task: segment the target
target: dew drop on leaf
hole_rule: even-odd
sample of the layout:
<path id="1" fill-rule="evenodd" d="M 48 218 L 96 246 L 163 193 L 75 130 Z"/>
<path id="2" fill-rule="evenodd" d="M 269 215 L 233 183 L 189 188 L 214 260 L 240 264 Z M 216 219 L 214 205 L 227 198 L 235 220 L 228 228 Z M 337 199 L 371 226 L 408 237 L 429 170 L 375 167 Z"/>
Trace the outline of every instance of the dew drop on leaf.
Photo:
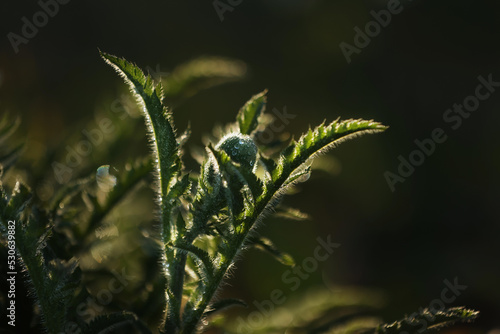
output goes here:
<path id="1" fill-rule="evenodd" d="M 98 168 L 96 172 L 96 179 L 99 189 L 105 192 L 109 192 L 116 184 L 117 180 L 115 176 L 110 174 L 109 171 L 110 166 L 108 165 L 103 165 Z"/>

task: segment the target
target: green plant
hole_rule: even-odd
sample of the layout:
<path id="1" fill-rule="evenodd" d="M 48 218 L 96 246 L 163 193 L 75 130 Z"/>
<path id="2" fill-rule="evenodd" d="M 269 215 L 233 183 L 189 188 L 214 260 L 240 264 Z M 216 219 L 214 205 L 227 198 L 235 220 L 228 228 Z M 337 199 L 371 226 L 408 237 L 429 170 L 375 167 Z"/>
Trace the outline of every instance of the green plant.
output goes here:
<path id="1" fill-rule="evenodd" d="M 264 215 L 277 210 L 287 211 L 290 216 L 301 216 L 296 210 L 280 206 L 280 200 L 291 186 L 307 178 L 311 170 L 310 163 L 315 156 L 332 148 L 346 140 L 365 134 L 384 131 L 386 127 L 379 123 L 367 120 L 336 120 L 328 124 L 324 123 L 302 135 L 298 140 L 292 140 L 276 158 L 266 156 L 254 141 L 255 134 L 266 126 L 265 110 L 266 102 L 266 91 L 252 97 L 239 111 L 235 123 L 228 126 L 223 135 L 207 145 L 199 175 L 192 175 L 185 170 L 182 160 L 184 144 L 189 136 L 189 130 L 178 136 L 174 126 L 172 116 L 165 103 L 165 92 L 161 83 L 156 83 L 136 66 L 122 59 L 101 52 L 103 59 L 118 72 L 129 86 L 139 105 L 146 123 L 152 156 L 133 161 L 115 180 L 109 174 L 109 166 L 99 169 L 97 177 L 93 175 L 67 184 L 46 204 L 33 203 L 30 189 L 18 180 L 10 196 L 2 183 L 0 190 L 1 225 L 4 236 L 8 239 L 8 220 L 15 220 L 17 256 L 28 277 L 27 281 L 41 314 L 43 324 L 50 333 L 64 333 L 70 320 L 85 333 L 112 332 L 150 332 L 142 316 L 124 311 L 100 315 L 87 322 L 75 316 L 82 302 L 92 297 L 82 278 L 81 265 L 76 260 L 90 248 L 81 244 L 103 221 L 126 195 L 153 171 L 156 196 L 159 209 L 158 219 L 160 227 L 159 236 L 159 275 L 148 275 L 152 287 L 147 302 L 155 301 L 154 313 L 159 314 L 163 311 L 159 333 L 192 333 L 202 330 L 206 320 L 225 308 L 236 305 L 245 305 L 244 301 L 236 299 L 219 300 L 214 297 L 242 251 L 249 247 L 259 247 L 267 251 L 283 263 L 292 267 L 295 263 L 289 255 L 277 249 L 269 239 L 259 237 L 255 232 Z M 463 309 L 448 309 L 427 330 L 458 321 L 467 321 L 476 317 L 476 312 Z M 365 319 L 359 318 L 366 324 L 356 329 L 376 333 L 394 333 L 394 328 L 406 330 L 406 320 L 389 325 L 367 325 Z M 64 229 L 73 220 L 79 220 L 79 207 L 85 207 L 88 212 L 81 226 Z M 8 151 L 2 161 L 4 172 L 12 166 L 11 156 L 18 152 L 18 147 Z M 335 322 L 330 324 L 307 332 L 327 332 L 334 326 Z M 103 180 L 110 181 L 104 194 L 98 189 Z M 183 87 L 189 80 L 181 80 L 177 87 Z M 7 136 L 8 128 L 4 121 L 2 129 Z M 155 294 L 165 298 L 152 299 Z"/>

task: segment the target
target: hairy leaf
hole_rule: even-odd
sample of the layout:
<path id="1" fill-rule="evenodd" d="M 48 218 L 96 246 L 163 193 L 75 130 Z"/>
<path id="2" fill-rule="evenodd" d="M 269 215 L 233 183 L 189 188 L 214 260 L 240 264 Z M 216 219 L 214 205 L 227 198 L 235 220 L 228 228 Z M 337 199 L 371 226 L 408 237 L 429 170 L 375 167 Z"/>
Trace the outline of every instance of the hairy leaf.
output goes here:
<path id="1" fill-rule="evenodd" d="M 388 324 L 382 325 L 375 329 L 372 333 L 381 334 L 398 334 L 402 332 L 406 332 L 410 334 L 425 333 L 435 331 L 443 327 L 462 322 L 469 322 L 477 318 L 479 312 L 461 307 L 457 307 L 453 308 L 450 308 L 433 313 L 429 309 L 425 309 L 417 315 L 410 317 L 405 317 L 404 319 Z M 422 324 L 426 324 L 424 328 L 422 328 Z"/>
<path id="2" fill-rule="evenodd" d="M 310 129 L 307 133 L 301 136 L 298 141 L 292 141 L 290 144 L 282 153 L 276 169 L 272 172 L 272 179 L 275 184 L 281 186 L 295 170 L 317 154 L 324 152 L 329 149 L 334 147 L 344 141 L 366 133 L 374 133 L 384 131 L 387 127 L 377 122 L 364 120 L 355 120 L 352 119 L 343 121 L 337 120 L 326 126 L 322 124 L 313 130 Z"/>
<path id="3" fill-rule="evenodd" d="M 256 129 L 259 124 L 259 120 L 260 116 L 264 113 L 267 100 L 266 95 L 268 90 L 264 90 L 264 91 L 258 94 L 253 96 L 239 111 L 237 118 L 238 123 L 241 134 L 249 135 Z"/>
<path id="4" fill-rule="evenodd" d="M 145 76 L 141 69 L 125 60 L 111 55 L 107 54 L 101 52 L 101 55 L 107 63 L 113 67 L 124 79 L 129 85 L 138 102 L 142 107 L 143 112 L 150 135 L 157 170 L 160 178 L 161 203 L 162 216 L 164 216 L 165 220 L 169 220 L 169 216 L 173 203 L 176 199 L 170 196 L 170 190 L 173 183 L 182 166 L 181 166 L 179 146 L 175 133 L 171 114 L 162 102 L 163 96 L 163 89 L 161 84 L 156 85 L 150 76 Z"/>

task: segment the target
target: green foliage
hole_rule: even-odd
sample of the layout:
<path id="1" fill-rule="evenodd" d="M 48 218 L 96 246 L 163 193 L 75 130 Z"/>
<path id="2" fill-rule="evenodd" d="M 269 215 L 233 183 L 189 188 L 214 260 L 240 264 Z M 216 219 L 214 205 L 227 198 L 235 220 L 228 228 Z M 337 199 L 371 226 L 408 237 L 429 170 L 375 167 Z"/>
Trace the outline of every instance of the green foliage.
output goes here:
<path id="1" fill-rule="evenodd" d="M 264 112 L 267 101 L 266 95 L 267 91 L 263 91 L 263 92 L 252 97 L 240 110 L 237 116 L 237 120 L 239 127 L 239 132 L 244 135 L 249 135 L 256 130 L 259 124 L 259 120 L 261 116 Z"/>
<path id="2" fill-rule="evenodd" d="M 415 316 L 409 317 L 405 317 L 404 319 L 392 323 L 379 326 L 372 332 L 378 334 L 388 334 L 406 332 L 410 334 L 436 331 L 446 326 L 452 325 L 459 322 L 469 322 L 477 318 L 479 312 L 461 307 L 456 307 L 435 312 L 431 312 L 429 309 L 425 309 Z"/>
<path id="3" fill-rule="evenodd" d="M 401 320 L 390 323 L 384 324 L 382 320 L 373 315 L 386 304 L 385 298 L 380 292 L 369 290 L 355 289 L 342 286 L 335 286 L 328 289 L 319 289 L 311 290 L 287 300 L 283 308 L 286 313 L 276 307 L 256 327 L 254 322 L 241 320 L 227 319 L 221 316 L 213 320 L 213 325 L 217 327 L 223 327 L 227 333 L 259 333 L 266 334 L 291 333 L 295 334 L 312 333 L 343 333 L 372 334 L 431 333 L 451 325 L 462 322 L 469 322 L 477 318 L 478 312 L 460 307 L 431 312 L 428 308 Z"/>
<path id="4" fill-rule="evenodd" d="M 30 205 L 32 195 L 30 190 L 21 182 L 17 182 L 10 196 L 8 194 L 2 183 L 0 183 L 0 210 L 1 214 L 0 219 L 1 229 L 4 239 L 15 242 L 18 263 L 27 274 L 27 282 L 42 312 L 44 324 L 48 330 L 55 333 L 62 331 L 66 320 L 67 313 L 75 290 L 78 286 L 79 276 L 75 259 L 68 261 L 53 260 L 48 262 L 44 254 L 48 239 L 52 233 L 53 226 L 43 223 L 43 213 L 39 212 L 37 208 Z M 15 239 L 9 238 L 9 225 L 15 224 Z M 11 267 L 9 271 L 17 271 Z"/>
<path id="5" fill-rule="evenodd" d="M 176 134 L 172 114 L 167 105 L 201 88 L 242 77 L 245 67 L 239 63 L 216 59 L 193 61 L 179 68 L 158 83 L 133 63 L 102 52 L 102 57 L 127 83 L 144 117 L 152 155 L 127 162 L 123 168 L 112 170 L 109 165 L 100 166 L 97 171 L 65 184 L 46 203 L 34 201 L 32 191 L 18 181 L 9 195 L 5 184 L 0 184 L 1 229 L 4 240 L 8 240 L 8 220 L 16 220 L 16 249 L 19 262 L 27 274 L 27 281 L 46 329 L 51 333 L 60 333 L 69 321 L 73 321 L 86 333 L 150 333 L 159 322 L 161 333 L 194 333 L 203 330 L 209 319 L 216 325 L 222 311 L 233 306 L 246 306 L 245 302 L 238 299 L 219 299 L 215 297 L 238 257 L 246 248 L 255 247 L 267 253 L 286 266 L 295 267 L 295 261 L 289 254 L 277 248 L 273 241 L 255 234 L 259 222 L 269 213 L 296 220 L 308 219 L 307 214 L 281 204 L 281 199 L 290 186 L 307 179 L 311 171 L 310 164 L 313 158 L 347 140 L 365 134 L 382 132 L 387 128 L 378 122 L 363 120 L 337 120 L 317 126 L 291 142 L 276 156 L 266 156 L 264 147 L 256 146 L 255 135 L 266 126 L 267 90 L 255 95 L 239 110 L 235 122 L 229 125 L 221 136 L 212 140 L 206 147 L 199 173 L 189 172 L 183 165 L 183 147 L 190 133 L 189 127 L 181 136 Z M 149 255 L 150 263 L 145 264 L 141 279 L 144 286 L 131 288 L 140 298 L 134 302 L 136 312 L 123 311 L 117 295 L 106 310 L 88 320 L 75 316 L 81 305 L 91 299 L 96 289 L 83 279 L 102 270 L 104 276 L 113 274 L 108 270 L 86 265 L 85 257 L 107 246 L 110 241 L 102 236 L 107 223 L 127 208 L 125 204 L 142 183 L 153 183 L 159 213 L 156 217 L 145 221 L 150 226 L 153 219 L 159 222 L 159 230 L 143 230 L 144 240 L 141 250 Z M 353 331 L 370 330 L 375 333 L 392 333 L 395 327 L 403 329 L 408 320 L 385 326 L 363 312 L 381 304 L 376 299 L 346 298 L 324 300 L 320 295 L 314 295 L 316 313 L 300 322 L 293 330 L 279 323 L 279 315 L 271 320 L 264 332 L 302 332 Z M 4 139 L 13 133 L 4 119 L 0 124 L 0 162 L 4 172 L 11 168 L 20 151 L 19 146 L 7 147 Z M 477 314 L 463 309 L 448 309 L 437 315 L 429 330 L 451 322 L 472 320 Z M 303 303 L 299 303 L 289 309 L 296 316 L 304 314 Z M 232 332 L 232 324 L 226 320 L 223 327 Z M 135 234 L 139 228 L 133 224 L 128 231 Z M 124 140 L 124 134 L 118 134 L 116 141 Z M 94 256 L 99 264 L 105 256 Z M 114 256 L 125 258 L 125 253 Z"/>
<path id="6" fill-rule="evenodd" d="M 277 203 L 276 198 L 282 195 L 285 188 L 308 172 L 306 164 L 314 155 L 333 146 L 342 140 L 364 133 L 381 131 L 386 128 L 377 122 L 358 120 L 336 121 L 326 126 L 322 125 L 293 142 L 283 151 L 278 162 L 263 158 L 269 176 L 263 181 L 255 173 L 258 150 L 251 136 L 259 124 L 259 119 L 265 108 L 266 99 L 265 92 L 255 96 L 240 109 L 237 118 L 239 131 L 229 133 L 213 146 L 207 146 L 207 157 L 193 192 L 189 191 L 186 183 L 180 184 L 183 179 L 180 161 L 180 147 L 175 138 L 170 115 L 162 104 L 162 84 L 155 86 L 149 76 L 145 76 L 140 69 L 124 60 L 102 53 L 106 61 L 115 68 L 131 87 L 143 107 L 147 124 L 150 129 L 160 183 L 162 239 L 165 244 L 166 275 L 168 283 L 165 331 L 189 333 L 195 330 L 210 308 L 210 302 L 240 250 L 247 244 L 255 244 L 268 251 L 286 264 L 294 264 L 292 259 L 275 248 L 269 240 L 251 239 L 250 232 L 265 211 L 272 210 Z M 197 291 L 188 295 L 184 290 L 185 269 L 188 256 L 198 265 L 193 268 L 197 275 Z M 216 256 L 210 256 L 209 252 L 194 245 L 195 240 L 204 236 L 217 236 L 221 238 L 212 252 Z M 189 220 L 179 219 L 174 211 L 175 204 L 178 211 L 185 212 Z M 182 207 L 179 197 L 194 204 L 191 211 L 189 207 Z M 187 296 L 187 302 L 182 313 L 181 304 L 183 296 Z M 171 196 L 171 189 L 180 189 L 175 196 Z"/>

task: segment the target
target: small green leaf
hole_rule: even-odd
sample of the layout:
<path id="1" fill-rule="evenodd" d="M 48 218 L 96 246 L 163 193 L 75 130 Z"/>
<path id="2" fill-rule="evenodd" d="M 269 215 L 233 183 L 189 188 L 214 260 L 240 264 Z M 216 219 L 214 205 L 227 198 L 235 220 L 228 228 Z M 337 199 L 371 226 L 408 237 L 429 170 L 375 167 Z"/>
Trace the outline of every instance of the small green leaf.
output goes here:
<path id="1" fill-rule="evenodd" d="M 20 214 L 29 203 L 32 197 L 31 191 L 21 182 L 17 181 L 13 191 L 9 199 L 0 201 L 0 209 L 5 219 L 18 219 Z"/>
<path id="2" fill-rule="evenodd" d="M 193 228 L 199 231 L 205 229 L 208 221 L 213 215 L 217 213 L 220 208 L 222 203 L 219 203 L 220 191 L 222 187 L 222 175 L 220 171 L 220 167 L 218 162 L 214 155 L 213 148 L 209 145 L 207 148 L 208 159 L 202 164 L 200 175 L 198 179 L 196 193 L 193 205 Z"/>
<path id="3" fill-rule="evenodd" d="M 301 136 L 298 141 L 292 141 L 286 149 L 282 153 L 277 167 L 274 171 L 272 177 L 274 183 L 281 186 L 290 175 L 298 168 L 316 155 L 336 146 L 344 141 L 366 133 L 374 133 L 384 131 L 387 127 L 377 122 L 369 120 L 355 120 L 351 119 L 340 122 L 338 119 L 327 126 L 323 124 Z"/>
<path id="4" fill-rule="evenodd" d="M 219 191 L 221 184 L 222 180 L 222 176 L 217 159 L 216 159 L 210 146 L 207 149 L 208 158 L 202 167 L 202 171 L 200 175 L 199 185 L 206 189 L 208 194 L 213 194 L 217 195 Z"/>
<path id="5" fill-rule="evenodd" d="M 266 90 L 254 96 L 248 101 L 245 104 L 238 112 L 237 119 L 240 131 L 242 134 L 249 135 L 257 128 L 259 124 L 259 120 L 260 116 L 264 113 L 267 100 L 266 93 L 267 95 L 267 90 Z"/>
<path id="6" fill-rule="evenodd" d="M 172 198 L 179 198 L 179 199 L 187 193 L 188 193 L 190 189 L 192 184 L 190 179 L 190 175 L 189 174 L 185 174 L 179 181 L 172 186 L 171 190 L 171 194 Z"/>

